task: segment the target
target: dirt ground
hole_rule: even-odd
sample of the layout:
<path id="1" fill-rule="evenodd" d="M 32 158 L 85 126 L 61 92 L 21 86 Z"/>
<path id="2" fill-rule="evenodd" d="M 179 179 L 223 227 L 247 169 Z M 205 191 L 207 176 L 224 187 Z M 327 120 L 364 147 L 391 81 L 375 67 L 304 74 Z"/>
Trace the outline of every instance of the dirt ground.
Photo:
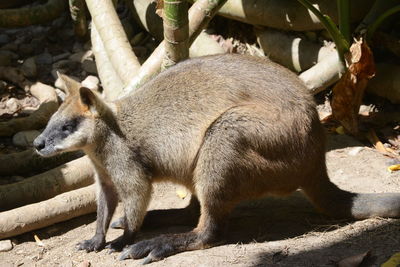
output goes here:
<path id="1" fill-rule="evenodd" d="M 318 214 L 299 191 L 285 199 L 269 198 L 245 203 L 236 209 L 230 217 L 226 244 L 204 250 L 181 253 L 151 264 L 151 266 L 301 266 L 334 266 L 341 259 L 368 251 L 372 254 L 363 266 L 379 266 L 395 253 L 400 251 L 400 241 L 399 237 L 400 219 L 374 218 L 355 222 L 334 220 Z M 0 266 L 87 266 L 87 261 L 92 266 L 140 266 L 143 260 L 132 260 L 118 261 L 118 253 L 109 254 L 107 250 L 88 253 L 76 250 L 75 246 L 80 240 L 91 238 L 95 230 L 95 214 L 60 223 L 31 233 L 24 234 L 12 240 L 16 244 L 10 252 L 0 252 Z M 391 160 L 378 152 L 345 135 L 330 135 L 327 157 L 329 173 L 332 180 L 342 188 L 359 192 L 400 192 L 400 172 L 387 172 L 387 166 L 392 164 Z M 160 184 L 154 187 L 154 196 L 149 209 L 165 209 L 186 207 L 190 197 L 181 200 L 176 193 L 177 186 L 167 184 Z M 159 234 L 187 231 L 191 226 L 176 226 L 153 229 L 139 233 L 137 240 L 153 237 Z M 106 240 L 112 240 L 121 234 L 122 230 L 110 229 Z M 34 233 L 42 240 L 44 247 L 39 246 L 34 240 Z M 122 213 L 119 209 L 115 218 Z"/>

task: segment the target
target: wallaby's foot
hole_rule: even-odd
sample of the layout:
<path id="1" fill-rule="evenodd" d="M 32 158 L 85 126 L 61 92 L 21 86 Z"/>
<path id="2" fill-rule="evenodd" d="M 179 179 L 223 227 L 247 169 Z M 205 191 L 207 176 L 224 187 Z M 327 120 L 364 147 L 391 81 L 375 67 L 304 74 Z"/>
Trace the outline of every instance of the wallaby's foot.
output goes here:
<path id="1" fill-rule="evenodd" d="M 77 249 L 80 250 L 86 250 L 86 252 L 97 251 L 98 251 L 102 250 L 105 246 L 105 240 L 104 236 L 95 234 L 97 235 L 93 236 L 94 237 L 88 240 L 85 240 L 77 244 Z"/>
<path id="2" fill-rule="evenodd" d="M 145 240 L 139 242 L 130 246 L 123 251 L 120 256 L 118 260 L 133 259 L 138 259 L 146 257 L 143 264 L 146 264 L 164 259 L 166 257 L 185 251 L 207 248 L 213 246 L 206 241 L 207 240 L 202 240 L 201 236 L 197 233 L 193 232 L 187 232 L 189 233 L 178 234 L 162 235 L 153 239 Z"/>
<path id="3" fill-rule="evenodd" d="M 109 249 L 109 253 L 122 251 L 124 247 L 133 243 L 133 234 L 128 234 L 124 233 L 123 235 L 115 239 L 114 240 L 107 244 L 106 248 Z"/>

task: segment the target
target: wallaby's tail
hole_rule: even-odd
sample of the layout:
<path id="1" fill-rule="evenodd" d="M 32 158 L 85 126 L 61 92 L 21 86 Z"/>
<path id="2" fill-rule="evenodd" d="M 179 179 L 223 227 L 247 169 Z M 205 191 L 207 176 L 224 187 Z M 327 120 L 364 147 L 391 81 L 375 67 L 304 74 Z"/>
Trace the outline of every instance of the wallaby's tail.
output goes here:
<path id="1" fill-rule="evenodd" d="M 334 217 L 345 218 L 363 219 L 376 216 L 383 217 L 400 217 L 400 193 L 374 193 L 362 194 L 354 193 L 342 190 L 332 183 L 327 176 L 320 180 L 316 184 L 304 186 L 303 189 L 310 200 L 320 211 Z"/>

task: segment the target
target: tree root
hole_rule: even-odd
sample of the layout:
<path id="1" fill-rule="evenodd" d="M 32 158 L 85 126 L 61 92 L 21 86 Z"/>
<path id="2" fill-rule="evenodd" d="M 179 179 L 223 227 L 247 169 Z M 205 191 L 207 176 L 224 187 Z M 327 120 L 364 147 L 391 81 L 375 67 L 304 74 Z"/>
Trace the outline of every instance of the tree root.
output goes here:
<path id="1" fill-rule="evenodd" d="M 0 172 L 2 176 L 8 176 L 19 175 L 23 176 L 30 175 L 34 172 L 38 173 L 41 170 L 54 168 L 69 161 L 73 160 L 84 155 L 82 152 L 69 152 L 58 155 L 51 157 L 43 157 L 39 155 L 32 149 L 29 149 L 24 151 L 10 154 L 0 155 Z"/>
<path id="2" fill-rule="evenodd" d="M 91 213 L 96 211 L 96 200 L 94 185 L 64 193 L 48 200 L 14 209 L 12 210 L 0 213 L 0 239 L 2 239 L 17 235 L 54 224 L 60 222 L 68 220 L 72 218 Z"/>
<path id="3" fill-rule="evenodd" d="M 48 120 L 51 116 L 58 108 L 58 103 L 57 96 L 53 87 L 38 82 L 30 87 L 30 93 L 40 101 L 40 107 L 29 116 L 28 117 L 24 117 L 12 119 L 4 122 L 0 122 L 0 136 L 10 136 L 20 131 L 36 129 L 39 129 L 43 127 L 47 124 Z"/>
<path id="4" fill-rule="evenodd" d="M 25 7 L 17 9 L 4 9 L 0 10 L 0 28 L 7 28 L 24 27 L 32 25 L 37 24 L 45 23 L 53 20 L 60 16 L 61 13 L 67 10 L 67 1 L 63 0 L 49 0 L 44 4 L 39 6 L 29 7 Z"/>
<path id="5" fill-rule="evenodd" d="M 93 182 L 94 171 L 90 161 L 86 156 L 72 161 L 43 173 L 29 178 L 17 183 L 9 184 L 0 186 L 0 211 L 2 211 L 51 198 L 61 193 L 89 185 Z"/>

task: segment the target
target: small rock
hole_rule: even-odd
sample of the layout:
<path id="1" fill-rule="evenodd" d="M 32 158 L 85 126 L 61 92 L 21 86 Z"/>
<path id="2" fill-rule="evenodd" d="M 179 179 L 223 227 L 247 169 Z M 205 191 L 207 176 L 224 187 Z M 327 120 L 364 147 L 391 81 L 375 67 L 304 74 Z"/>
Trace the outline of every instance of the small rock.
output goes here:
<path id="1" fill-rule="evenodd" d="M 88 59 L 93 59 L 93 52 L 90 50 L 86 51 L 84 51 L 72 54 L 69 58 L 72 61 L 79 62 L 83 63 L 82 62 Z"/>
<path id="2" fill-rule="evenodd" d="M 84 47 L 83 45 L 84 50 L 90 50 L 92 46 L 91 43 L 91 41 L 87 41 L 84 45 Z"/>
<path id="3" fill-rule="evenodd" d="M 10 54 L 6 53 L 3 53 L 7 51 L 0 51 L 0 66 L 10 66 L 12 62 L 12 56 Z"/>
<path id="4" fill-rule="evenodd" d="M 98 78 L 95 76 L 90 75 L 84 79 L 81 83 L 83 87 L 86 87 L 92 90 L 98 91 L 99 90 L 99 86 L 100 82 Z"/>
<path id="5" fill-rule="evenodd" d="M 20 44 L 19 47 L 19 51 L 22 55 L 27 56 L 32 55 L 34 53 L 35 49 L 34 50 L 34 45 L 30 44 Z"/>
<path id="6" fill-rule="evenodd" d="M 53 58 L 51 54 L 47 52 L 45 52 L 37 56 L 36 57 L 36 63 L 40 65 L 47 65 L 52 64 L 53 60 Z"/>
<path id="7" fill-rule="evenodd" d="M 72 51 L 74 53 L 82 52 L 84 49 L 82 44 L 78 42 L 75 42 L 73 46 Z"/>
<path id="8" fill-rule="evenodd" d="M 13 136 L 12 141 L 15 146 L 24 147 L 28 147 L 32 146 L 32 144 L 35 138 L 40 135 L 40 132 L 36 130 L 32 130 L 28 131 L 22 131 L 17 133 Z"/>
<path id="9" fill-rule="evenodd" d="M 29 57 L 31 58 L 26 59 L 22 65 L 21 70 L 26 77 L 32 78 L 37 76 L 37 68 L 36 64 L 35 59 L 34 57 Z"/>
<path id="10" fill-rule="evenodd" d="M 21 110 L 21 105 L 19 101 L 15 98 L 11 98 L 6 101 L 6 108 L 7 108 L 9 113 L 12 113 L 10 114 L 17 112 L 20 108 Z"/>
<path id="11" fill-rule="evenodd" d="M 10 241 L 12 240 L 1 240 L 0 243 L 0 252 L 4 252 L 12 250 L 13 246 L 12 242 Z"/>
<path id="12" fill-rule="evenodd" d="M 98 74 L 96 65 L 94 61 L 92 60 L 84 60 L 82 63 L 82 69 L 91 74 L 95 74 L 96 75 Z"/>
<path id="13" fill-rule="evenodd" d="M 68 59 L 64 59 L 59 61 L 58 61 L 53 64 L 53 69 L 69 69 L 74 70 L 80 67 L 80 63 L 78 62 L 72 61 Z"/>
<path id="14" fill-rule="evenodd" d="M 53 62 L 56 62 L 60 60 L 68 58 L 71 54 L 72 53 L 66 52 L 65 53 L 57 55 L 53 57 Z"/>
<path id="15" fill-rule="evenodd" d="M 3 50 L 7 50 L 15 52 L 19 51 L 18 50 L 18 46 L 19 48 L 18 44 L 12 43 L 8 43 L 4 45 L 0 48 Z"/>
<path id="16" fill-rule="evenodd" d="M 4 34 L 0 34 L 0 45 L 2 45 L 6 44 L 10 42 L 10 39 L 8 35 Z"/>

